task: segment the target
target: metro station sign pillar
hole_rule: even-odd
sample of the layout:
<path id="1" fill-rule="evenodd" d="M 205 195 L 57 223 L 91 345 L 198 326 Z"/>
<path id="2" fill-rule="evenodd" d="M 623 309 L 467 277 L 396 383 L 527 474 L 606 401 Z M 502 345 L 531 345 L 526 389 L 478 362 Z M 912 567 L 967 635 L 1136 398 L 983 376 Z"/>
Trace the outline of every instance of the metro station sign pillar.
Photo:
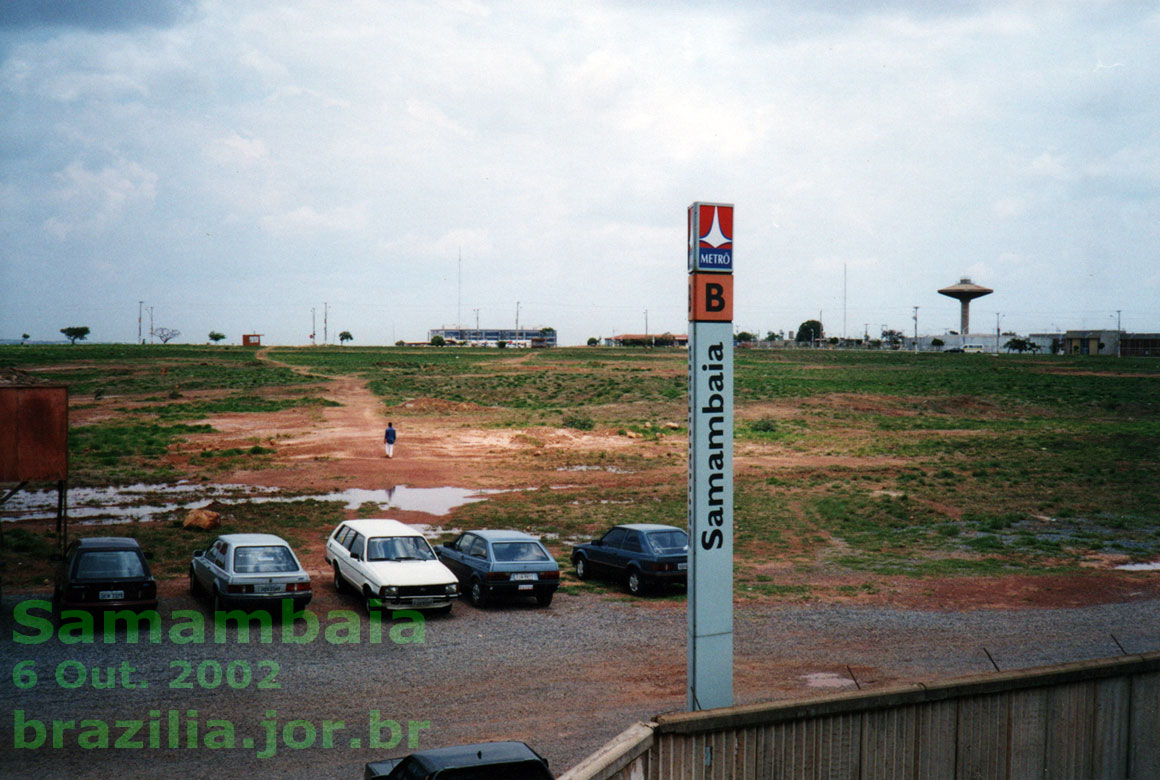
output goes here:
<path id="1" fill-rule="evenodd" d="M 689 337 L 688 396 L 689 437 L 688 486 L 688 579 L 687 704 L 689 711 L 731 706 L 733 702 L 733 332 L 733 205 L 696 202 L 688 208 Z"/>

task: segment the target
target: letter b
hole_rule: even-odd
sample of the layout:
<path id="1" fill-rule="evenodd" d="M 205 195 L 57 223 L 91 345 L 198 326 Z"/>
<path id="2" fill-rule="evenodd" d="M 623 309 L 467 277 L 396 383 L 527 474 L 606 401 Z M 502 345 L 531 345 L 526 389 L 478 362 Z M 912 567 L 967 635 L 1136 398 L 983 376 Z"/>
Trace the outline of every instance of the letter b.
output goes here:
<path id="1" fill-rule="evenodd" d="M 14 713 L 14 721 L 13 748 L 18 749 L 37 749 L 44 744 L 46 737 L 46 726 L 39 720 L 35 719 L 25 720 L 23 709 L 16 709 Z M 26 734 L 30 728 L 34 736 L 32 740 L 26 739 Z"/>
<path id="2" fill-rule="evenodd" d="M 725 307 L 724 287 L 718 283 L 708 283 L 705 287 L 706 298 L 705 303 L 706 310 L 710 312 L 723 312 Z"/>

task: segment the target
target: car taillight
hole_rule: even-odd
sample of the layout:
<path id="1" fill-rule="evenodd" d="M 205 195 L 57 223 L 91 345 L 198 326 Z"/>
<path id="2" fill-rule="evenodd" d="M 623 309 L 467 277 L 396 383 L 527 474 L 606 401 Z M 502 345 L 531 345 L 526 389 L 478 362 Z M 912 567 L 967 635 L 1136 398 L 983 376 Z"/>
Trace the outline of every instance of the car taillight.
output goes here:
<path id="1" fill-rule="evenodd" d="M 541 580 L 552 579 L 559 579 L 559 571 L 546 571 L 538 573 Z"/>
<path id="2" fill-rule="evenodd" d="M 140 589 L 141 596 L 144 598 L 151 598 L 156 596 L 157 589 L 155 581 L 150 581 L 143 584 Z"/>
<path id="3" fill-rule="evenodd" d="M 287 591 L 295 592 L 310 591 L 310 582 L 299 582 L 297 583 L 289 583 L 287 586 Z"/>
<path id="4" fill-rule="evenodd" d="M 504 581 L 509 579 L 509 573 L 505 572 L 489 572 L 486 578 L 490 581 L 496 580 L 499 581 Z"/>
<path id="5" fill-rule="evenodd" d="M 231 584 L 227 586 L 227 593 L 241 594 L 254 593 L 254 586 L 251 584 Z"/>

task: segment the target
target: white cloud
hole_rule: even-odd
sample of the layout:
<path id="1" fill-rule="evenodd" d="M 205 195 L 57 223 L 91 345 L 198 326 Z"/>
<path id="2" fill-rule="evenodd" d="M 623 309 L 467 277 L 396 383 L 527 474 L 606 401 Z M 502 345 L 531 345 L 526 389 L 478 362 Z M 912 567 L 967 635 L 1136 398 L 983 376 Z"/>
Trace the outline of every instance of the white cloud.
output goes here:
<path id="1" fill-rule="evenodd" d="M 323 232 L 350 233 L 361 230 L 367 227 L 369 221 L 366 210 L 363 206 L 341 207 L 319 210 L 311 206 L 301 206 L 293 210 L 263 217 L 260 221 L 263 228 L 271 233 L 281 235 L 292 235 L 313 234 Z"/>
<path id="2" fill-rule="evenodd" d="M 52 194 L 56 207 L 43 224 L 46 231 L 61 240 L 80 234 L 96 234 L 106 231 L 121 221 L 127 211 L 152 203 L 155 197 L 158 178 L 156 174 L 131 161 L 120 161 L 118 165 L 92 170 L 79 162 L 72 163 L 54 175 L 56 187 Z"/>

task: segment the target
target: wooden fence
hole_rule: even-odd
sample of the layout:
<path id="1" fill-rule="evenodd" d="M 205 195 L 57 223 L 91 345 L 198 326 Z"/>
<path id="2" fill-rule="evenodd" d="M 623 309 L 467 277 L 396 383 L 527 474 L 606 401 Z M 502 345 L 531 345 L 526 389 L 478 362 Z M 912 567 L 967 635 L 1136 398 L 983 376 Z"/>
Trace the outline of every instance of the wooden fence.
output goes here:
<path id="1" fill-rule="evenodd" d="M 861 780 L 1160 780 L 1160 652 L 817 698 L 658 716 L 653 722 L 636 724 L 559 778 L 563 780 L 813 780 L 836 778 Z"/>

